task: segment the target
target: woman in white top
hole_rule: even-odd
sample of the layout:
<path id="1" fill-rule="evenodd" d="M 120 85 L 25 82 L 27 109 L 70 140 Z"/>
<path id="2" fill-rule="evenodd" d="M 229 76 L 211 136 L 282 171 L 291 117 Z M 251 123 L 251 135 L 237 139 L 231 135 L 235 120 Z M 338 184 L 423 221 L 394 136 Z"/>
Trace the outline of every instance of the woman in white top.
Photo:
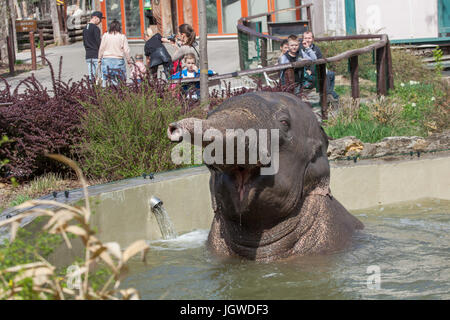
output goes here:
<path id="1" fill-rule="evenodd" d="M 98 61 L 101 65 L 103 84 L 104 87 L 107 81 L 111 81 L 112 84 L 117 85 L 119 80 L 126 81 L 126 70 L 125 59 L 129 64 L 133 63 L 130 57 L 130 50 L 126 36 L 121 33 L 121 25 L 117 20 L 113 20 L 110 25 L 107 33 L 103 35 L 99 51 Z"/>

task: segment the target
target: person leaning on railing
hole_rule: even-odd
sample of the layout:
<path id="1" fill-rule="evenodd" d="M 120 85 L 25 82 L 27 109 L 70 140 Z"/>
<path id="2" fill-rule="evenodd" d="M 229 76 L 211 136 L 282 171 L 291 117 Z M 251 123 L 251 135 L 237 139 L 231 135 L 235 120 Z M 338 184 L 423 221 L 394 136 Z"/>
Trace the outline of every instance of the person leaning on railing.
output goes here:
<path id="1" fill-rule="evenodd" d="M 289 49 L 279 60 L 280 64 L 292 63 L 296 62 L 300 60 L 317 60 L 315 53 L 311 48 L 305 48 L 299 49 L 299 41 L 297 36 L 292 34 L 288 38 L 288 43 Z M 295 89 L 295 94 L 299 93 L 304 81 L 304 67 L 294 68 L 292 73 L 292 69 L 284 70 L 280 71 L 280 80 L 283 85 L 287 82 L 293 83 L 292 82 L 298 83 Z"/>
<path id="2" fill-rule="evenodd" d="M 309 48 L 313 50 L 317 59 L 322 59 L 323 57 L 322 53 L 320 49 L 314 42 L 314 34 L 310 31 L 306 31 L 303 35 L 302 43 L 300 47 L 300 51 L 306 48 Z M 335 102 L 339 99 L 339 95 L 334 91 L 335 81 L 335 74 L 332 70 L 327 70 L 326 74 L 327 86 L 327 93 L 329 101 Z M 316 78 L 315 66 L 309 66 L 305 68 L 304 81 L 303 85 L 307 88 L 313 88 Z"/>

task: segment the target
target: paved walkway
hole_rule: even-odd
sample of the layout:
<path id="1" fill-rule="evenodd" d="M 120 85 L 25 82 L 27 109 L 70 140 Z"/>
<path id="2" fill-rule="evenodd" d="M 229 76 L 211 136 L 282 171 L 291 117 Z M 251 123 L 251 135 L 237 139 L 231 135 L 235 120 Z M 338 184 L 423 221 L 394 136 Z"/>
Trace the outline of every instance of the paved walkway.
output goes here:
<path id="1" fill-rule="evenodd" d="M 79 80 L 87 74 L 87 66 L 85 60 L 85 51 L 82 42 L 77 43 L 64 46 L 50 48 L 46 49 L 46 56 L 52 64 L 57 74 L 60 57 L 63 56 L 62 73 L 62 80 L 67 82 L 70 78 L 74 81 Z M 225 40 L 210 40 L 208 43 L 208 52 L 209 68 L 220 74 L 232 72 L 239 70 L 239 66 L 238 43 L 236 39 Z M 44 68 L 34 71 L 22 73 L 14 77 L 8 77 L 7 80 L 13 89 L 24 79 L 34 73 L 35 77 L 46 87 L 51 88 L 51 77 L 49 67 L 45 66 Z M 138 53 L 143 53 L 144 43 L 130 43 L 131 52 L 133 56 Z M 21 52 L 17 55 L 17 59 L 31 64 L 31 54 L 29 50 L 25 52 Z M 39 50 L 37 50 L 38 58 L 38 63 L 40 63 Z M 0 89 L 4 88 L 3 81 L 0 85 Z"/>

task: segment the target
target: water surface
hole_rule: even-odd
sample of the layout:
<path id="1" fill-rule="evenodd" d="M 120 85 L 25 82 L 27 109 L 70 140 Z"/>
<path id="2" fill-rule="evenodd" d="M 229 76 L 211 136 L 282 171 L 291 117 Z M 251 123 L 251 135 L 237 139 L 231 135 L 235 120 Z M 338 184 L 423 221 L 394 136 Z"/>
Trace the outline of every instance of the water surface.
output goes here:
<path id="1" fill-rule="evenodd" d="M 175 239 L 154 241 L 150 242 L 151 247 L 146 264 L 135 260 L 130 263 L 130 273 L 123 283 L 122 287 L 134 287 L 141 293 L 141 299 L 345 299 L 450 299 L 450 201 L 438 200 L 423 200 L 418 202 L 406 203 L 353 212 L 365 225 L 365 229 L 355 234 L 352 246 L 344 251 L 327 256 L 309 257 L 301 257 L 286 261 L 263 263 L 237 259 L 219 260 L 207 251 L 205 246 L 208 230 L 197 230 L 181 235 Z M 379 268 L 381 281 L 379 289 L 368 287 L 367 280 L 371 273 L 366 273 L 371 265 Z"/>

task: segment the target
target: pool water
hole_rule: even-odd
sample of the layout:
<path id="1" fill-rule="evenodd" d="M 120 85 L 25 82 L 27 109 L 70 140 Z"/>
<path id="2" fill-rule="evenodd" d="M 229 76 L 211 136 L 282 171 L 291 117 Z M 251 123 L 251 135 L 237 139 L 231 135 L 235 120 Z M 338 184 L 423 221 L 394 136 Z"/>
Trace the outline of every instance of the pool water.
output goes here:
<path id="1" fill-rule="evenodd" d="M 130 264 L 130 272 L 121 287 L 134 287 L 139 291 L 142 299 L 450 299 L 450 201 L 429 199 L 421 201 L 381 207 L 373 209 L 351 212 L 365 224 L 365 229 L 355 234 L 352 246 L 345 250 L 328 256 L 300 257 L 286 261 L 265 263 L 236 259 L 220 260 L 209 253 L 205 246 L 208 230 L 195 230 L 171 240 L 152 241 L 146 264 L 134 259 Z"/>

